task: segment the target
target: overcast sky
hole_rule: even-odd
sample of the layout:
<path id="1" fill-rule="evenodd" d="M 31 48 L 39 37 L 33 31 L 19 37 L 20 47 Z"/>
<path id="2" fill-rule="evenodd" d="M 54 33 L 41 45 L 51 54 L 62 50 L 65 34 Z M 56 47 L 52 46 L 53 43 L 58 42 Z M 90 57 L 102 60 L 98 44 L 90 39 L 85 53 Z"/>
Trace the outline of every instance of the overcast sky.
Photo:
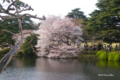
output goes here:
<path id="1" fill-rule="evenodd" d="M 76 8 L 80 8 L 82 12 L 83 11 L 87 17 L 88 15 L 89 14 L 96 9 L 97 9 L 95 5 L 97 2 L 97 0 L 20 0 L 22 1 L 29 4 L 30 6 L 31 4 L 31 6 L 34 10 L 35 11 L 30 11 L 31 14 L 36 14 L 40 17 L 44 15 L 47 17 L 49 15 L 64 16 L 68 14 L 68 12 L 72 12 L 70 11 Z M 38 22 L 40 21 L 35 20 L 35 22 L 39 23 Z"/>

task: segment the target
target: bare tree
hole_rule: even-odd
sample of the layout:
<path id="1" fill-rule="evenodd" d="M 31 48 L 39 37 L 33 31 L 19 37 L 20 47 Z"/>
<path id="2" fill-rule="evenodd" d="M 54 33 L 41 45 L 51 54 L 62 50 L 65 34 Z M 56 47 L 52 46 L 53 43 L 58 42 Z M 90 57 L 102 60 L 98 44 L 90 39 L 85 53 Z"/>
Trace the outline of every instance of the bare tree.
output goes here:
<path id="1" fill-rule="evenodd" d="M 13 59 L 20 49 L 21 45 L 22 46 L 24 38 L 23 39 L 23 34 L 22 29 L 21 20 L 25 18 L 24 17 L 36 18 L 37 19 L 41 20 L 45 20 L 45 19 L 44 15 L 43 18 L 40 18 L 35 15 L 27 14 L 29 13 L 22 14 L 22 12 L 32 10 L 33 12 L 33 8 L 27 4 L 26 4 L 23 2 L 19 0 L 3 0 L 3 3 L 2 4 L 0 2 L 0 20 L 1 18 L 0 22 L 1 22 L 7 19 L 18 19 L 20 34 L 21 32 L 21 40 L 18 40 L 18 35 L 6 30 L 2 31 L 0 34 L 1 35 L 5 32 L 9 33 L 15 36 L 16 36 L 16 43 L 14 47 L 1 59 L 0 64 L 0 74 L 2 73 L 10 61 Z M 4 3 L 5 4 L 9 5 L 7 7 L 7 8 L 2 5 Z M 5 14 L 4 16 L 1 14 Z M 32 38 L 31 41 L 29 42 L 32 42 Z M 32 34 L 31 34 L 32 36 L 34 35 Z M 32 48 L 32 45 L 31 46 Z"/>

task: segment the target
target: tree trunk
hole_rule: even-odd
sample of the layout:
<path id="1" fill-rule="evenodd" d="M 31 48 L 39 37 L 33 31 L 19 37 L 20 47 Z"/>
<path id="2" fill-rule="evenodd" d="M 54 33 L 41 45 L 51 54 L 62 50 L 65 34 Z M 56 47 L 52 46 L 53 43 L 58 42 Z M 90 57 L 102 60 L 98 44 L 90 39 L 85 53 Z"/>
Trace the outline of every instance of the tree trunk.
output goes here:
<path id="1" fill-rule="evenodd" d="M 19 19 L 18 18 L 19 28 L 21 32 L 21 41 L 17 41 L 19 40 L 17 39 L 15 46 L 3 57 L 0 62 L 0 75 L 2 73 L 8 64 L 15 56 L 15 54 L 16 56 L 19 51 L 23 43 L 24 37 L 23 39 L 23 34 L 22 29 L 21 20 Z"/>

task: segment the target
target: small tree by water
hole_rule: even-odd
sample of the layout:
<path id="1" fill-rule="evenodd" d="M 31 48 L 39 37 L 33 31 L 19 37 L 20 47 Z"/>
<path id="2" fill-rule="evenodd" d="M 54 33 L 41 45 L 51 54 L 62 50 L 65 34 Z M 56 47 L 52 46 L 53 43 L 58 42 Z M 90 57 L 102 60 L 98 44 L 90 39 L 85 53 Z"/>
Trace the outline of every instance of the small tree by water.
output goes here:
<path id="1" fill-rule="evenodd" d="M 38 55 L 41 56 L 46 56 L 51 58 L 52 57 L 58 57 L 62 58 L 71 57 L 77 57 L 78 55 L 78 53 L 80 53 L 82 49 L 81 47 L 81 43 L 83 40 L 81 37 L 82 33 L 82 29 L 78 26 L 74 26 L 74 24 L 71 20 L 71 19 L 66 17 L 62 18 L 57 16 L 51 16 L 44 21 L 42 21 L 38 31 L 37 34 L 40 34 L 37 46 L 38 48 L 38 52 L 39 50 Z"/>
<path id="2" fill-rule="evenodd" d="M 23 44 L 22 48 L 24 56 L 25 55 L 35 55 L 35 53 L 31 47 L 29 43 L 31 41 L 31 37 L 33 36 L 28 36 Z M 37 36 L 33 37 L 33 41 L 31 43 L 34 49 L 36 50 L 37 49 L 33 46 L 37 45 L 37 37 L 35 37 Z"/>

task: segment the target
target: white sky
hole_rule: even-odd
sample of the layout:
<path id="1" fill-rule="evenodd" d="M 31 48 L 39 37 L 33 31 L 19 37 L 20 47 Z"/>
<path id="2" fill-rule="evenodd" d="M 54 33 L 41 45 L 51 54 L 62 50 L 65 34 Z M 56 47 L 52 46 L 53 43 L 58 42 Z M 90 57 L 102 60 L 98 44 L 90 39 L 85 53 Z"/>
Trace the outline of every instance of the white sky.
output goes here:
<path id="1" fill-rule="evenodd" d="M 31 7 L 35 10 L 33 11 L 28 12 L 34 15 L 37 14 L 37 16 L 42 17 L 44 14 L 47 18 L 48 15 L 65 16 L 69 13 L 67 12 L 72 12 L 70 11 L 76 8 L 80 8 L 88 18 L 89 15 L 87 14 L 89 14 L 96 9 L 97 9 L 95 5 L 97 2 L 97 0 L 20 0 L 26 3 L 29 3 L 27 4 L 32 6 Z M 37 20 L 33 20 L 37 23 L 40 21 Z"/>

